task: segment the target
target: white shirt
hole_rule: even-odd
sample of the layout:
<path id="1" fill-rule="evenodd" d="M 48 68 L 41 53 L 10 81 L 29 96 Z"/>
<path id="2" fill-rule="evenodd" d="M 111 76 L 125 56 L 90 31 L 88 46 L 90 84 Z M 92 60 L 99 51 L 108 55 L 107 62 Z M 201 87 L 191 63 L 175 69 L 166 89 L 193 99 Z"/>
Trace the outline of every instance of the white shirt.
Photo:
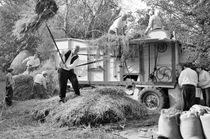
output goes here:
<path id="1" fill-rule="evenodd" d="M 181 87 L 184 85 L 188 84 L 191 85 L 197 86 L 198 82 L 198 76 L 196 72 L 197 71 L 195 71 L 190 68 L 185 68 L 183 71 L 182 70 L 178 79 L 178 82 Z"/>
<path id="2" fill-rule="evenodd" d="M 151 27 L 152 30 L 158 28 L 162 28 L 162 24 L 161 19 L 158 15 L 155 15 L 151 16 L 151 17 L 149 21 L 149 25 L 147 26 Z"/>
<path id="3" fill-rule="evenodd" d="M 161 29 L 163 25 L 162 26 L 161 18 L 157 15 L 152 15 L 149 20 L 149 23 L 147 28 L 145 32 L 148 32 L 149 30 L 160 29 Z"/>
<path id="4" fill-rule="evenodd" d="M 26 58 L 22 63 L 28 62 L 26 64 L 26 66 L 37 67 L 40 65 L 40 61 L 39 58 L 35 58 L 34 56 L 29 56 L 31 57 Z"/>
<path id="5" fill-rule="evenodd" d="M 65 69 L 65 70 L 71 70 L 71 69 L 74 69 L 78 65 L 79 62 L 79 58 L 78 58 L 71 64 L 71 61 L 74 56 L 73 57 L 71 53 L 67 60 L 66 61 L 64 66 L 63 63 L 60 64 L 60 66 L 62 69 Z M 62 62 L 62 61 L 61 61 Z"/>
<path id="6" fill-rule="evenodd" d="M 34 79 L 34 83 L 39 83 L 39 84 L 44 86 L 46 89 L 46 79 L 42 74 L 39 74 L 35 75 Z"/>
<path id="7" fill-rule="evenodd" d="M 126 24 L 126 20 L 124 21 L 122 21 L 122 16 L 120 17 L 114 21 L 112 25 L 110 26 L 109 30 L 113 30 L 113 31 L 117 32 L 117 30 L 122 30 Z"/>
<path id="8" fill-rule="evenodd" d="M 199 74 L 199 85 L 202 89 L 210 87 L 210 75 L 207 71 L 203 70 L 201 70 L 201 72 Z"/>

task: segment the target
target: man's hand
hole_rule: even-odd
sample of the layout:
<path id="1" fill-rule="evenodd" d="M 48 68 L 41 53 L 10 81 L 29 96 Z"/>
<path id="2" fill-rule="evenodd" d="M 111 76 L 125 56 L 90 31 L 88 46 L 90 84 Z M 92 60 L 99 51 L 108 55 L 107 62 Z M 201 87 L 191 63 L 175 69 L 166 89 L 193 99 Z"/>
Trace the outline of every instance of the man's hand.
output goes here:
<path id="1" fill-rule="evenodd" d="M 61 68 L 67 68 L 65 64 L 61 62 L 60 65 Z"/>
<path id="2" fill-rule="evenodd" d="M 148 30 L 147 29 L 144 33 L 146 36 L 148 34 Z"/>

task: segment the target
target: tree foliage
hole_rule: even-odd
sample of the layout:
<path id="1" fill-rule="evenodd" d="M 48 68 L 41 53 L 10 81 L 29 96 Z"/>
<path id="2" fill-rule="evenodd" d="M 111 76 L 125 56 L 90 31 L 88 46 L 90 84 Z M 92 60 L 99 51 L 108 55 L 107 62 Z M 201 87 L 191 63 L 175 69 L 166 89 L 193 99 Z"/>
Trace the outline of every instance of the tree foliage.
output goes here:
<path id="1" fill-rule="evenodd" d="M 93 39 L 101 37 L 106 33 L 113 22 L 118 16 L 122 9 L 118 5 L 119 0 L 55 0 L 59 8 L 58 12 L 52 19 L 46 20 L 55 38 L 65 38 Z M 204 56 L 209 51 L 210 31 L 210 16 L 208 12 L 210 7 L 210 2 L 206 0 L 189 0 L 185 1 L 179 0 L 144 0 L 149 6 L 160 8 L 162 11 L 162 16 L 164 22 L 165 28 L 171 31 L 175 31 L 177 39 L 186 44 L 190 44 L 198 46 L 192 49 L 197 52 L 196 57 Z M 47 55 L 50 50 L 54 49 L 52 39 L 46 29 L 45 24 L 42 24 L 36 31 L 21 38 L 18 34 L 23 23 L 28 23 L 33 17 L 35 13 L 35 0 L 0 0 L 1 5 L 0 12 L 0 41 L 1 55 L 9 55 L 10 60 L 21 50 L 26 49 L 32 51 L 38 51 L 42 53 L 44 59 L 48 57 Z M 140 19 L 137 25 L 132 21 L 129 27 L 133 29 L 133 31 L 144 32 L 148 22 L 148 16 L 144 10 L 137 11 Z"/>
<path id="2" fill-rule="evenodd" d="M 17 21 L 19 18 L 19 13 L 21 10 L 21 5 L 26 1 L 24 0 L 0 0 L 1 7 L 0 10 L 0 21 L 1 19 L 0 26 L 0 50 L 1 48 L 0 55 L 3 57 L 8 57 L 3 61 L 7 62 L 11 62 L 12 58 L 16 55 L 16 53 L 19 49 L 22 42 L 26 42 L 22 40 L 21 41 L 16 39 L 12 34 L 13 27 L 16 20 Z M 1 64 L 2 66 L 2 63 Z"/>
<path id="3" fill-rule="evenodd" d="M 194 59 L 201 59 L 203 58 L 198 58 L 206 54 L 203 53 L 208 53 L 210 47 L 209 43 L 210 39 L 210 15 L 208 11 L 210 11 L 210 1 L 206 0 L 154 0 L 143 0 L 153 7 L 159 8 L 163 11 L 162 14 L 163 19 L 164 17 L 165 24 L 169 30 L 173 30 L 176 31 L 177 39 L 181 41 L 186 44 L 196 45 L 195 46 L 193 51 L 197 51 L 197 54 L 196 54 Z M 188 47 L 190 46 L 188 45 L 184 45 Z"/>
<path id="4" fill-rule="evenodd" d="M 67 37 L 77 38 L 81 38 L 85 39 L 90 38 L 95 38 L 100 36 L 106 32 L 113 21 L 119 13 L 120 11 L 117 5 L 117 0 L 66 0 L 65 6 L 66 10 L 65 8 L 66 13 L 64 18 L 63 16 L 64 26 L 60 24 L 66 34 Z"/>

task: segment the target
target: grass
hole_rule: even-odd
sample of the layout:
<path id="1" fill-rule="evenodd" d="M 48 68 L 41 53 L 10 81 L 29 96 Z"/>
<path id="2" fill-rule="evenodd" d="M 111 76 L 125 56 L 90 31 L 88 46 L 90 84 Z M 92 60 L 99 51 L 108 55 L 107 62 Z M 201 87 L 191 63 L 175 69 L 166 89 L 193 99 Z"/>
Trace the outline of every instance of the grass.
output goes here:
<path id="1" fill-rule="evenodd" d="M 80 129 L 78 128 L 74 130 L 70 130 L 67 128 L 52 128 L 47 125 L 41 125 L 37 127 L 32 127 L 28 126 L 24 127 L 21 128 L 21 127 L 14 130 L 9 130 L 1 134 L 1 131 L 0 134 L 0 138 L 5 138 L 24 139 L 28 139 L 32 138 L 39 139 L 65 139 L 69 138 L 74 139 L 126 139 L 117 135 L 115 135 L 111 134 L 99 129 L 81 128 Z"/>

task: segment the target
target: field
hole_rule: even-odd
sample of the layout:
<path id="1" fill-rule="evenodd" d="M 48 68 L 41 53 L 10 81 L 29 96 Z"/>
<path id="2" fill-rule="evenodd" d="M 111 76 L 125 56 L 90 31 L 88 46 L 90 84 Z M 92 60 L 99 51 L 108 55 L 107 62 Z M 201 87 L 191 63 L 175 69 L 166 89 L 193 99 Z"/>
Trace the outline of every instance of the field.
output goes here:
<path id="1" fill-rule="evenodd" d="M 2 112 L 0 123 L 0 138 L 3 139 L 32 139 L 30 138 L 37 139 L 68 139 L 66 138 L 73 139 L 127 139 L 125 138 L 132 139 L 151 139 L 156 137 L 157 127 L 158 115 L 151 115 L 147 117 L 147 119 L 128 121 L 122 125 L 121 123 L 109 124 L 95 128 L 95 127 L 86 126 L 76 127 L 55 127 L 48 123 L 42 123 L 41 121 L 37 121 L 32 118 L 31 110 L 36 106 L 40 104 L 44 101 L 49 101 L 47 100 L 29 100 L 27 101 L 14 101 L 13 106 L 2 109 L 1 114 Z M 0 100 L 3 101 L 4 86 L 4 82 L 0 82 Z M 49 99 L 57 100 L 58 96 Z M 68 95 L 72 95 L 71 91 Z M 85 90 L 81 90 L 84 92 Z"/>

